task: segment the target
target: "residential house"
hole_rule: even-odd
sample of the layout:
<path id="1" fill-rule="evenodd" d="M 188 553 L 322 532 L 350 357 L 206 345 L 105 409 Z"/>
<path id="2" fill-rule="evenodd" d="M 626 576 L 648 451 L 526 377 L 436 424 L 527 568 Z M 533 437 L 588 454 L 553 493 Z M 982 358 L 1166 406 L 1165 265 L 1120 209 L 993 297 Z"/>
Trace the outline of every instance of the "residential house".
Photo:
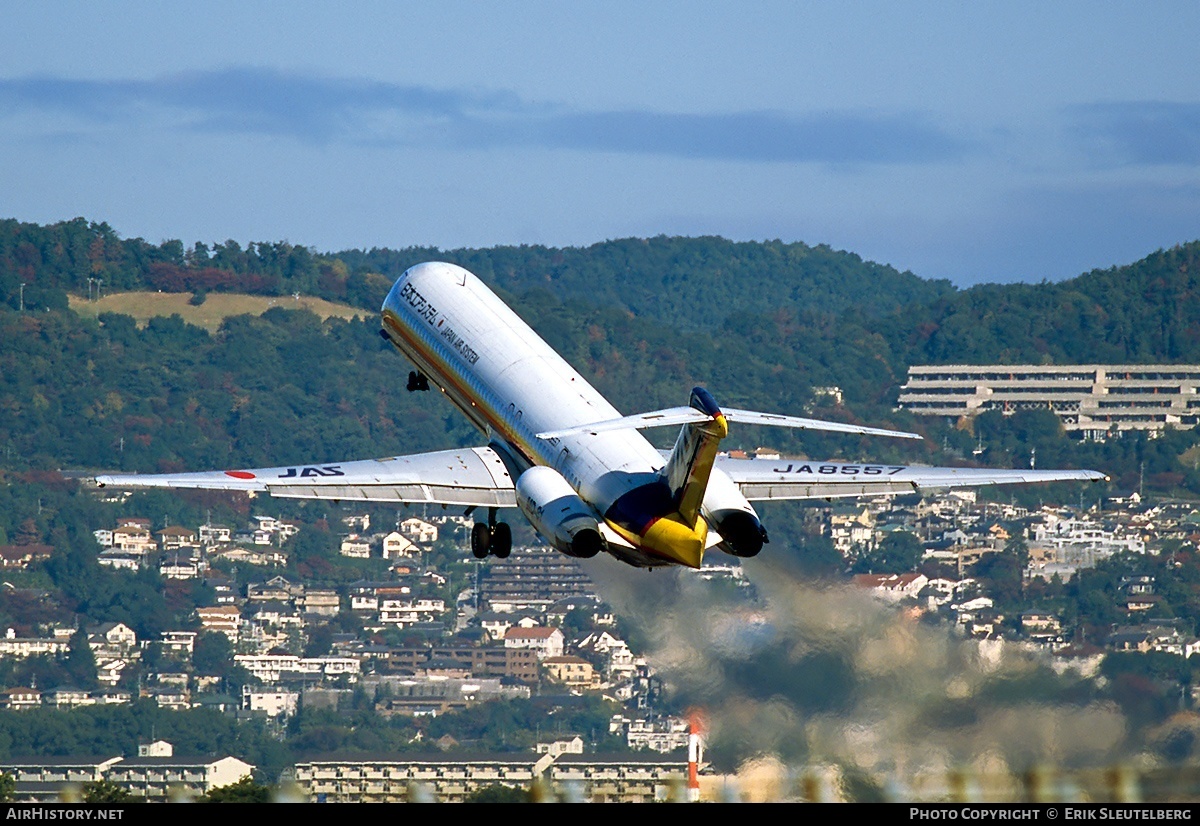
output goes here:
<path id="1" fill-rule="evenodd" d="M 308 588 L 303 595 L 296 600 L 297 606 L 303 613 L 314 614 L 319 616 L 328 617 L 336 616 L 340 611 L 341 603 L 337 591 L 330 589 L 322 589 Z"/>
<path id="2" fill-rule="evenodd" d="M 224 525 L 206 524 L 199 527 L 198 532 L 198 537 L 200 544 L 206 547 L 222 544 L 226 544 L 232 541 L 232 532 L 230 528 Z"/>
<path id="3" fill-rule="evenodd" d="M 100 683 L 113 690 L 120 681 L 124 671 L 133 659 L 120 657 L 118 658 L 100 658 L 96 660 L 97 679 Z M 105 702 L 117 702 L 112 699 Z"/>
<path id="4" fill-rule="evenodd" d="M 504 644 L 506 648 L 523 649 L 531 649 L 537 652 L 539 660 L 543 660 L 547 657 L 563 656 L 564 650 L 564 638 L 562 633 L 558 628 L 540 627 L 512 627 L 504 634 Z"/>
<path id="5" fill-rule="evenodd" d="M 365 539 L 356 534 L 350 534 L 341 541 L 340 546 L 340 552 L 342 556 L 353 558 L 360 558 L 365 559 L 370 557 L 370 543 Z"/>
<path id="6" fill-rule="evenodd" d="M 629 747 L 635 749 L 645 749 L 665 753 L 687 749 L 690 730 L 690 723 L 684 718 L 668 716 L 660 717 L 629 718 L 622 715 L 616 715 L 610 720 L 609 731 L 613 734 L 623 734 Z"/>
<path id="7" fill-rule="evenodd" d="M 198 579 L 201 573 L 201 565 L 196 561 L 181 559 L 176 555 L 169 558 L 165 557 L 159 563 L 159 574 L 163 579 L 180 580 Z"/>
<path id="8" fill-rule="evenodd" d="M 438 527 L 416 517 L 412 517 L 401 522 L 398 528 L 400 533 L 416 544 L 426 545 L 435 543 L 438 537 Z"/>
<path id="9" fill-rule="evenodd" d="M 852 584 L 856 587 L 872 590 L 876 594 L 889 601 L 896 601 L 904 599 L 916 599 L 929 580 L 924 574 L 915 573 L 905 574 L 863 574 L 855 575 L 852 579 Z"/>
<path id="10" fill-rule="evenodd" d="M 157 550 L 157 544 L 153 538 L 148 527 L 126 524 L 114 530 L 112 536 L 112 549 L 139 556 L 143 556 Z"/>
<path id="11" fill-rule="evenodd" d="M 365 533 L 370 529 L 371 519 L 369 512 L 359 515 L 350 515 L 342 517 L 341 522 L 350 530 L 360 533 Z"/>
<path id="12" fill-rule="evenodd" d="M 162 551 L 171 551 L 196 545 L 197 541 L 197 532 L 181 526 L 170 526 L 159 531 L 159 546 Z"/>
<path id="13" fill-rule="evenodd" d="M 830 513 L 827 523 L 827 530 L 834 547 L 844 556 L 851 554 L 855 548 L 868 548 L 873 545 L 875 534 L 875 517 L 867 507 L 852 511 Z"/>
<path id="14" fill-rule="evenodd" d="M 69 639 L 60 637 L 34 638 L 17 637 L 14 629 L 8 628 L 3 639 L 0 639 L 0 659 L 7 658 L 22 659 L 34 656 L 65 654 L 69 648 Z"/>
<path id="15" fill-rule="evenodd" d="M 247 685 L 242 687 L 242 708 L 249 711 L 262 712 L 269 717 L 290 717 L 296 714 L 300 696 L 298 692 L 283 690 L 264 690 Z"/>
<path id="16" fill-rule="evenodd" d="M 389 560 L 414 557 L 420 554 L 421 550 L 415 542 L 396 530 L 385 535 L 382 540 L 382 558 Z"/>
<path id="17" fill-rule="evenodd" d="M 40 707 L 42 703 L 42 693 L 35 688 L 18 687 L 0 691 L 0 710 L 28 710 Z"/>
<path id="18" fill-rule="evenodd" d="M 31 564 L 49 559 L 53 550 L 52 546 L 39 544 L 29 545 L 6 545 L 0 546 L 0 569 L 26 569 Z"/>
<path id="19" fill-rule="evenodd" d="M 137 648 L 137 638 L 133 629 L 123 623 L 117 622 L 108 622 L 87 628 L 88 643 L 95 657 L 119 657 L 131 655 Z"/>
<path id="20" fill-rule="evenodd" d="M 393 599 L 381 599 L 378 620 L 382 624 L 395 625 L 401 628 L 410 627 L 419 623 L 440 621 L 446 611 L 444 600 L 437 598 L 423 598 Z"/>
<path id="21" fill-rule="evenodd" d="M 517 625 L 518 620 L 524 618 L 518 613 L 483 612 L 475 615 L 475 619 L 492 640 L 502 640 L 506 632 L 511 628 Z"/>
<path id="22" fill-rule="evenodd" d="M 303 617 L 291 602 L 278 601 L 258 602 L 248 606 L 246 617 L 257 626 L 264 627 L 291 627 L 298 628 L 304 626 Z"/>
<path id="23" fill-rule="evenodd" d="M 172 630 L 160 632 L 160 644 L 165 654 L 190 658 L 194 652 L 195 639 L 199 635 L 196 631 Z"/>
<path id="24" fill-rule="evenodd" d="M 93 694 L 86 690 L 61 686 L 42 693 L 42 701 L 44 705 L 59 709 L 68 709 L 98 704 L 98 700 Z"/>
<path id="25" fill-rule="evenodd" d="M 1028 611 L 1021 614 L 1021 627 L 1023 632 L 1033 640 L 1051 640 L 1061 635 L 1062 631 L 1061 621 L 1057 616 L 1049 612 L 1041 611 Z"/>
<path id="26" fill-rule="evenodd" d="M 617 638 L 606 631 L 590 634 L 578 643 L 576 647 L 580 653 L 590 654 L 604 662 L 604 672 L 606 679 L 612 682 L 618 682 L 632 676 L 636 670 L 636 659 L 625 641 Z"/>
<path id="27" fill-rule="evenodd" d="M 553 757 L 557 757 L 562 754 L 582 754 L 584 750 L 584 742 L 582 737 L 578 735 L 550 742 L 538 742 L 535 747 L 536 754 L 549 754 Z"/>
<path id="28" fill-rule="evenodd" d="M 1173 625 L 1152 623 L 1144 625 L 1122 627 L 1115 630 L 1109 637 L 1108 646 L 1110 650 L 1121 652 L 1136 652 L 1143 653 L 1154 651 L 1174 654 L 1186 658 L 1200 652 L 1200 639 L 1185 634 Z"/>
<path id="29" fill-rule="evenodd" d="M 239 637 L 241 622 L 241 613 L 237 606 L 228 604 L 215 606 L 197 608 L 196 613 L 202 627 L 205 631 L 218 632 L 224 634 L 232 645 L 236 645 Z"/>
<path id="30" fill-rule="evenodd" d="M 305 585 L 293 583 L 284 576 L 275 576 L 263 583 L 254 583 L 247 585 L 247 599 L 253 602 L 281 601 L 290 602 L 293 598 L 303 595 Z"/>
<path id="31" fill-rule="evenodd" d="M 161 740 L 156 740 L 149 743 L 138 743 L 138 757 L 173 757 L 173 744 L 167 741 Z"/>
<path id="32" fill-rule="evenodd" d="M 590 662 L 580 657 L 571 655 L 562 655 L 558 656 L 548 656 L 542 659 L 542 665 L 549 679 L 573 689 L 591 689 L 599 686 L 599 676 Z"/>
<path id="33" fill-rule="evenodd" d="M 97 564 L 117 570 L 125 570 L 133 572 L 139 571 L 143 563 L 144 554 L 136 553 L 110 548 L 100 553 L 97 557 Z"/>
<path id="34" fill-rule="evenodd" d="M 186 711 L 192 707 L 191 696 L 187 688 L 170 687 L 162 688 L 142 689 L 141 697 L 153 699 L 160 708 L 175 711 Z"/>

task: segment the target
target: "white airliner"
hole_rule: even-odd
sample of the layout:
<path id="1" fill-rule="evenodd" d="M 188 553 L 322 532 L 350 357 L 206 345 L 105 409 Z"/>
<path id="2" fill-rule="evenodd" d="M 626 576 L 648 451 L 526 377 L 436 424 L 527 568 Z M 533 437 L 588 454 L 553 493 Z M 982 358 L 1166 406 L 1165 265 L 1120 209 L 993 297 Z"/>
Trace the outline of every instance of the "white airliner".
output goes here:
<path id="1" fill-rule="evenodd" d="M 284 497 L 433 504 L 488 509 L 488 522 L 474 525 L 471 548 L 476 558 L 509 556 L 513 539 L 508 524 L 496 521 L 496 509 L 517 507 L 546 541 L 569 556 L 587 558 L 604 551 L 624 562 L 641 567 L 676 565 L 700 568 L 705 550 L 714 547 L 738 557 L 754 557 L 769 539 L 750 501 L 841 497 L 1011 483 L 1105 479 L 1102 473 L 1083 470 L 1001 470 L 799 460 L 737 459 L 717 455 L 730 422 L 911 438 L 916 434 L 719 407 L 708 390 L 693 388 L 688 406 L 624 417 L 595 389 L 473 274 L 456 265 L 435 262 L 416 265 L 399 277 L 382 306 L 382 334 L 415 364 L 407 389 L 425 390 L 431 381 L 486 435 L 488 446 L 371 460 L 181 474 L 97 476 L 99 485 L 238 490 Z M 638 430 L 657 426 L 683 426 L 670 453 L 655 449 Z"/>

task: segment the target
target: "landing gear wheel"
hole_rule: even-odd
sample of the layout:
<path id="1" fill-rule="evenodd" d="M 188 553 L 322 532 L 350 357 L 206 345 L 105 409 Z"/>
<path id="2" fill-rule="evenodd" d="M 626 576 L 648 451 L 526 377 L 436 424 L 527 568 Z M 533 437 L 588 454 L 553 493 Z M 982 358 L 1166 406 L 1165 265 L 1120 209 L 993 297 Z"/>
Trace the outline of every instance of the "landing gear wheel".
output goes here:
<path id="1" fill-rule="evenodd" d="M 471 542 L 471 548 L 473 556 L 478 559 L 483 559 L 487 557 L 491 543 L 491 531 L 487 525 L 482 523 L 477 523 L 472 527 Z"/>
<path id="2" fill-rule="evenodd" d="M 512 545 L 512 535 L 510 527 L 507 523 L 501 522 L 496 524 L 492 530 L 490 552 L 499 559 L 505 559 L 510 556 Z"/>

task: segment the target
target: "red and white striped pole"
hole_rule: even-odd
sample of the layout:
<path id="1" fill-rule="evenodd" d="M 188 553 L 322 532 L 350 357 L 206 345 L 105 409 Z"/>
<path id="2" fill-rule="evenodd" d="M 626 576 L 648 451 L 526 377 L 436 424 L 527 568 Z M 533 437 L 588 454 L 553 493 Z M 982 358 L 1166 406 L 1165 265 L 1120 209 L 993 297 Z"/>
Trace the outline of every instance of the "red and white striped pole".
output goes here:
<path id="1" fill-rule="evenodd" d="M 702 758 L 702 743 L 701 739 L 702 727 L 696 715 L 691 715 L 689 719 L 688 758 L 688 777 L 687 802 L 698 802 L 700 797 L 698 774 L 699 764 Z"/>

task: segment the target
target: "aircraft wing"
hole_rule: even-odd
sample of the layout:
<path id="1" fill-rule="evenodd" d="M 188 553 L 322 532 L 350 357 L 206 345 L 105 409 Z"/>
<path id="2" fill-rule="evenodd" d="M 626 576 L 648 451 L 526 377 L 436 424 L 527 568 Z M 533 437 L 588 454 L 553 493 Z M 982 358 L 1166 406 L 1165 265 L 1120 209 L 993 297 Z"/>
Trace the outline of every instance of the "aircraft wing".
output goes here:
<path id="1" fill-rule="evenodd" d="M 901 494 L 966 487 L 1060 481 L 1102 481 L 1109 478 L 1100 472 L 1085 470 L 1031 470 L 890 465 L 877 463 L 820 462 L 797 459 L 739 459 L 719 456 L 714 466 L 730 476 L 748 500 L 778 500 L 843 497 L 892 493 Z"/>
<path id="2" fill-rule="evenodd" d="M 225 490 L 265 493 L 279 497 L 496 507 L 515 507 L 514 483 L 500 456 L 492 448 L 479 447 L 361 461 L 191 473 L 166 474 L 98 475 L 97 485 L 124 488 L 169 488 Z"/>

